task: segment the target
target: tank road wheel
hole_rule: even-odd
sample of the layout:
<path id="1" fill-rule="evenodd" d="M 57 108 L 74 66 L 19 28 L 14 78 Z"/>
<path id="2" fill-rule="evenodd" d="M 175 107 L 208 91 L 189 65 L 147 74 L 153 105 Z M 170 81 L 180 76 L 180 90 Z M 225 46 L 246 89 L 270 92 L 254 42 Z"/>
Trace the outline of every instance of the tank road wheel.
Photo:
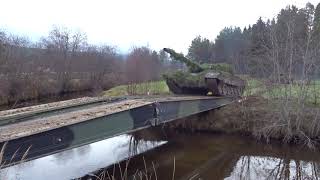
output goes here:
<path id="1" fill-rule="evenodd" d="M 226 90 L 224 83 L 221 87 L 222 91 L 222 95 L 224 95 L 225 96 L 227 91 Z"/>
<path id="2" fill-rule="evenodd" d="M 234 95 L 235 97 L 239 96 L 238 88 L 234 87 L 233 86 L 234 91 Z"/>
<path id="3" fill-rule="evenodd" d="M 231 85 L 230 87 L 231 91 L 231 96 L 234 96 L 235 94 L 234 89 Z"/>
<path id="4" fill-rule="evenodd" d="M 222 95 L 223 96 L 225 92 L 224 93 L 224 89 L 223 84 L 219 84 L 219 91 L 220 95 Z"/>
<path id="5" fill-rule="evenodd" d="M 231 94 L 231 90 L 232 90 L 228 85 L 226 86 L 227 90 L 227 95 L 230 96 Z"/>
<path id="6" fill-rule="evenodd" d="M 236 89 L 233 87 L 231 87 L 232 91 L 231 90 L 231 95 L 234 96 L 236 95 Z"/>
<path id="7" fill-rule="evenodd" d="M 232 89 L 227 85 L 226 84 L 227 91 L 227 95 L 230 96 L 231 95 L 231 91 Z"/>
<path id="8" fill-rule="evenodd" d="M 224 95 L 229 95 L 229 91 L 228 86 L 224 84 L 223 89 Z"/>
<path id="9" fill-rule="evenodd" d="M 238 96 L 239 92 L 238 94 L 238 89 L 235 87 L 233 87 L 233 91 L 234 95 L 233 93 L 234 96 Z"/>
<path id="10" fill-rule="evenodd" d="M 236 97 L 239 96 L 239 89 L 233 86 L 227 85 L 226 88 L 228 92 L 227 93 L 228 96 Z"/>
<path id="11" fill-rule="evenodd" d="M 240 88 L 235 89 L 237 90 L 236 93 L 237 91 L 237 96 L 241 96 L 240 89 Z"/>
<path id="12" fill-rule="evenodd" d="M 218 86 L 219 95 L 224 95 L 224 92 L 223 83 L 219 83 Z"/>

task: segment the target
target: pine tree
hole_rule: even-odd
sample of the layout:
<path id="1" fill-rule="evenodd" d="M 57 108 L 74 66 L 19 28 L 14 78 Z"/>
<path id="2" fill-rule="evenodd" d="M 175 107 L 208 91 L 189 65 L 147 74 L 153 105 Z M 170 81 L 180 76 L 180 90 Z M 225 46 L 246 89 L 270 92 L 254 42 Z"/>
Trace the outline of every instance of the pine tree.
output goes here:
<path id="1" fill-rule="evenodd" d="M 203 63 L 209 63 L 211 59 L 212 55 L 212 51 L 213 43 L 208 40 L 207 38 L 203 38 L 200 36 L 198 36 L 194 39 L 193 39 L 191 44 L 188 50 L 188 57 L 198 62 Z"/>
<path id="2" fill-rule="evenodd" d="M 320 34 L 320 2 L 316 7 L 314 15 L 313 30 L 315 37 L 319 38 Z"/>

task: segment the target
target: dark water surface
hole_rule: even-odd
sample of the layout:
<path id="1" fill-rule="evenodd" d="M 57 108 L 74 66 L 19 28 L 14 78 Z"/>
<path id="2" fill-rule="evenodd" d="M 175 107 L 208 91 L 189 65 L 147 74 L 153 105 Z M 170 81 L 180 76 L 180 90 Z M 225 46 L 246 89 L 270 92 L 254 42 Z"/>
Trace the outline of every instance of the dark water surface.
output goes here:
<path id="1" fill-rule="evenodd" d="M 174 170 L 174 180 L 185 179 L 270 179 L 318 179 L 320 174 L 320 154 L 318 150 L 309 150 L 297 147 L 278 144 L 265 144 L 246 137 L 214 134 L 175 134 L 152 129 L 139 132 L 134 135 L 123 135 L 60 153 L 27 162 L 1 170 L 0 175 L 0 179 L 44 179 L 48 180 L 81 178 L 83 179 L 96 178 L 84 175 L 95 172 L 97 176 L 104 171 L 112 172 L 114 167 L 122 166 L 124 164 L 128 164 L 128 177 L 137 174 L 137 170 L 144 172 L 157 173 L 157 179 L 162 180 L 172 179 Z M 117 169 L 114 175 L 120 176 Z"/>

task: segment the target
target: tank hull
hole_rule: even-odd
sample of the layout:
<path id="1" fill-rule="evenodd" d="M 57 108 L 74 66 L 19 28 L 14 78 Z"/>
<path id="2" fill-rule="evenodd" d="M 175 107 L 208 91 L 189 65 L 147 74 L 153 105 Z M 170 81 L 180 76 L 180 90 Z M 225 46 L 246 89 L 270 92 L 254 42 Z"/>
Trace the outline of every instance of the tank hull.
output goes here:
<path id="1" fill-rule="evenodd" d="M 181 86 L 176 82 L 172 79 L 166 79 L 166 82 L 170 91 L 175 94 L 182 95 L 182 94 L 187 95 L 207 95 L 209 91 L 208 90 L 207 88 L 203 86 L 201 87 L 191 87 Z"/>
<path id="2" fill-rule="evenodd" d="M 196 95 L 206 95 L 211 94 L 215 96 L 224 96 L 239 97 L 243 94 L 245 87 L 245 81 L 235 76 L 231 75 L 227 75 L 228 79 L 219 74 L 215 77 L 209 76 L 205 73 L 193 74 L 180 72 L 169 76 L 164 76 L 169 89 L 173 94 Z"/>

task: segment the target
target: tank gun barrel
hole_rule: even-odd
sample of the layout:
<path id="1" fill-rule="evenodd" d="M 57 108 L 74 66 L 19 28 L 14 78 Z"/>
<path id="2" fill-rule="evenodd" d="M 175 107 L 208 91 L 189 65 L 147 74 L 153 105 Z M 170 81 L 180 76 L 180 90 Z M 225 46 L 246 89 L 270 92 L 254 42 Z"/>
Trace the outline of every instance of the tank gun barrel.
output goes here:
<path id="1" fill-rule="evenodd" d="M 188 68 L 191 73 L 198 73 L 204 70 L 199 64 L 187 58 L 182 54 L 180 53 L 176 53 L 173 49 L 167 48 L 162 49 L 167 53 L 170 54 L 170 57 L 175 60 L 179 61 L 187 65 Z"/>

